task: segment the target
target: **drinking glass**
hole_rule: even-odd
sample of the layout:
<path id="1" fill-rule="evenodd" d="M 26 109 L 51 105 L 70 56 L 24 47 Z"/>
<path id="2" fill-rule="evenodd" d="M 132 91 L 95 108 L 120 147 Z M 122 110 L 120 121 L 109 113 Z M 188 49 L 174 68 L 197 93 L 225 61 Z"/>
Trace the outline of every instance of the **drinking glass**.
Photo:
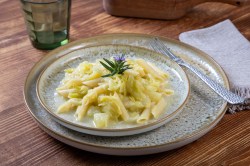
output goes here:
<path id="1" fill-rule="evenodd" d="M 49 50 L 68 43 L 69 41 L 70 17 L 71 0 L 21 0 L 22 7 L 26 25 L 27 30 L 30 40 L 32 44 L 35 48 Z"/>

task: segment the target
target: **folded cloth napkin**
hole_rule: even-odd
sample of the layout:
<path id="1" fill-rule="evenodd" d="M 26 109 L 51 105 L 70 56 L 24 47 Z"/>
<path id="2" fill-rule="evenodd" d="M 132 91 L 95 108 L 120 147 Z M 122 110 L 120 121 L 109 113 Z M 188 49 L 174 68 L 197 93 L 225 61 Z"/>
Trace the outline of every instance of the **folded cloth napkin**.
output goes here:
<path id="1" fill-rule="evenodd" d="M 207 28 L 196 30 L 191 31 L 180 34 L 179 38 L 181 41 L 198 48 L 206 53 L 212 57 L 223 69 L 228 77 L 230 84 L 231 90 L 236 93 L 244 97 L 250 97 L 250 43 L 238 30 L 229 19 L 224 21 L 219 23 L 213 26 Z M 245 109 L 250 109 L 250 106 L 244 106 L 246 107 L 235 105 L 229 105 L 229 112 L 239 111 Z"/>

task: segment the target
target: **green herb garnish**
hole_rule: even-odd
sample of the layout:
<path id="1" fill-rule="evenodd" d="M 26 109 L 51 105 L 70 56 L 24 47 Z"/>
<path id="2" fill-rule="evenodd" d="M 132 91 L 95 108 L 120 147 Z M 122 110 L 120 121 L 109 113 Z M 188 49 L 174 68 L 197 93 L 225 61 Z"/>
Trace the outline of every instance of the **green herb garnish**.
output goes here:
<path id="1" fill-rule="evenodd" d="M 128 69 L 132 69 L 129 64 L 126 64 L 125 56 L 124 54 L 120 56 L 115 56 L 114 59 L 114 61 L 109 60 L 105 58 L 102 59 L 107 63 L 105 63 L 101 61 L 100 62 L 103 66 L 104 67 L 112 73 L 105 75 L 101 76 L 103 77 L 107 77 L 112 76 L 116 74 L 123 74 L 124 71 Z"/>

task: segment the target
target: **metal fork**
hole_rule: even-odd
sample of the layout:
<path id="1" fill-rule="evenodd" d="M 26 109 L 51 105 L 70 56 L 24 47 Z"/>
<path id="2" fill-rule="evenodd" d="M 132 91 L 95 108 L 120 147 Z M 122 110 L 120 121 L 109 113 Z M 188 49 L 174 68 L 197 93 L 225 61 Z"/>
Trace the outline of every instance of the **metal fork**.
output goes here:
<path id="1" fill-rule="evenodd" d="M 180 58 L 175 55 L 174 54 L 161 40 L 157 38 L 153 38 L 149 43 L 153 50 L 162 54 L 167 55 L 170 59 L 174 61 L 181 66 L 183 66 L 187 68 L 193 72 L 211 88 L 219 95 L 229 103 L 232 104 L 249 104 L 249 99 L 246 99 L 233 93 L 226 89 L 221 85 L 210 78 L 197 69 L 191 65 L 185 62 Z"/>

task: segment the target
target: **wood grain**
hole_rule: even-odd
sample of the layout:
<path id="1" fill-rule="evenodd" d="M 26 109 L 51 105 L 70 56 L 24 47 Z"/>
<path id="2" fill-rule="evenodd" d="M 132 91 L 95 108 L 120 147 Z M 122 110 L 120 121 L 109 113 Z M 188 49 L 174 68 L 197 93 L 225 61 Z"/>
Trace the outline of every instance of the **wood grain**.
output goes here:
<path id="1" fill-rule="evenodd" d="M 41 130 L 32 119 L 25 106 L 22 93 L 25 79 L 32 66 L 41 58 L 45 55 L 47 51 L 41 51 L 32 47 L 29 41 L 25 28 L 24 22 L 20 8 L 19 1 L 0 0 L 0 23 L 0 112 L 0 165 L 66 165 L 120 165 L 124 166 L 129 165 L 175 165 L 179 166 L 186 165 L 240 165 L 245 166 L 250 165 L 250 111 L 245 111 L 232 115 L 226 114 L 219 124 L 210 132 L 198 140 L 184 147 L 167 152 L 148 156 L 130 157 L 116 157 L 96 154 L 76 149 L 60 142 L 54 139 Z M 126 32 L 141 33 L 157 35 L 178 39 L 178 35 L 182 32 L 209 26 L 226 19 L 230 19 L 247 39 L 250 40 L 250 7 L 237 7 L 226 4 L 218 3 L 206 3 L 198 6 L 181 19 L 170 21 L 114 17 L 105 13 L 100 0 L 72 0 L 71 41 L 99 34 L 107 33 Z"/>
<path id="2" fill-rule="evenodd" d="M 128 0 L 124 1 L 118 0 L 103 0 L 103 5 L 106 12 L 112 15 L 117 16 L 135 17 L 142 18 L 164 19 L 168 20 L 177 19 L 181 18 L 182 17 L 188 13 L 193 8 L 198 5 L 207 2 L 220 2 L 229 4 L 237 6 L 242 6 L 249 5 L 250 1 L 242 0 L 154 0 L 156 1 L 148 0 Z"/>

